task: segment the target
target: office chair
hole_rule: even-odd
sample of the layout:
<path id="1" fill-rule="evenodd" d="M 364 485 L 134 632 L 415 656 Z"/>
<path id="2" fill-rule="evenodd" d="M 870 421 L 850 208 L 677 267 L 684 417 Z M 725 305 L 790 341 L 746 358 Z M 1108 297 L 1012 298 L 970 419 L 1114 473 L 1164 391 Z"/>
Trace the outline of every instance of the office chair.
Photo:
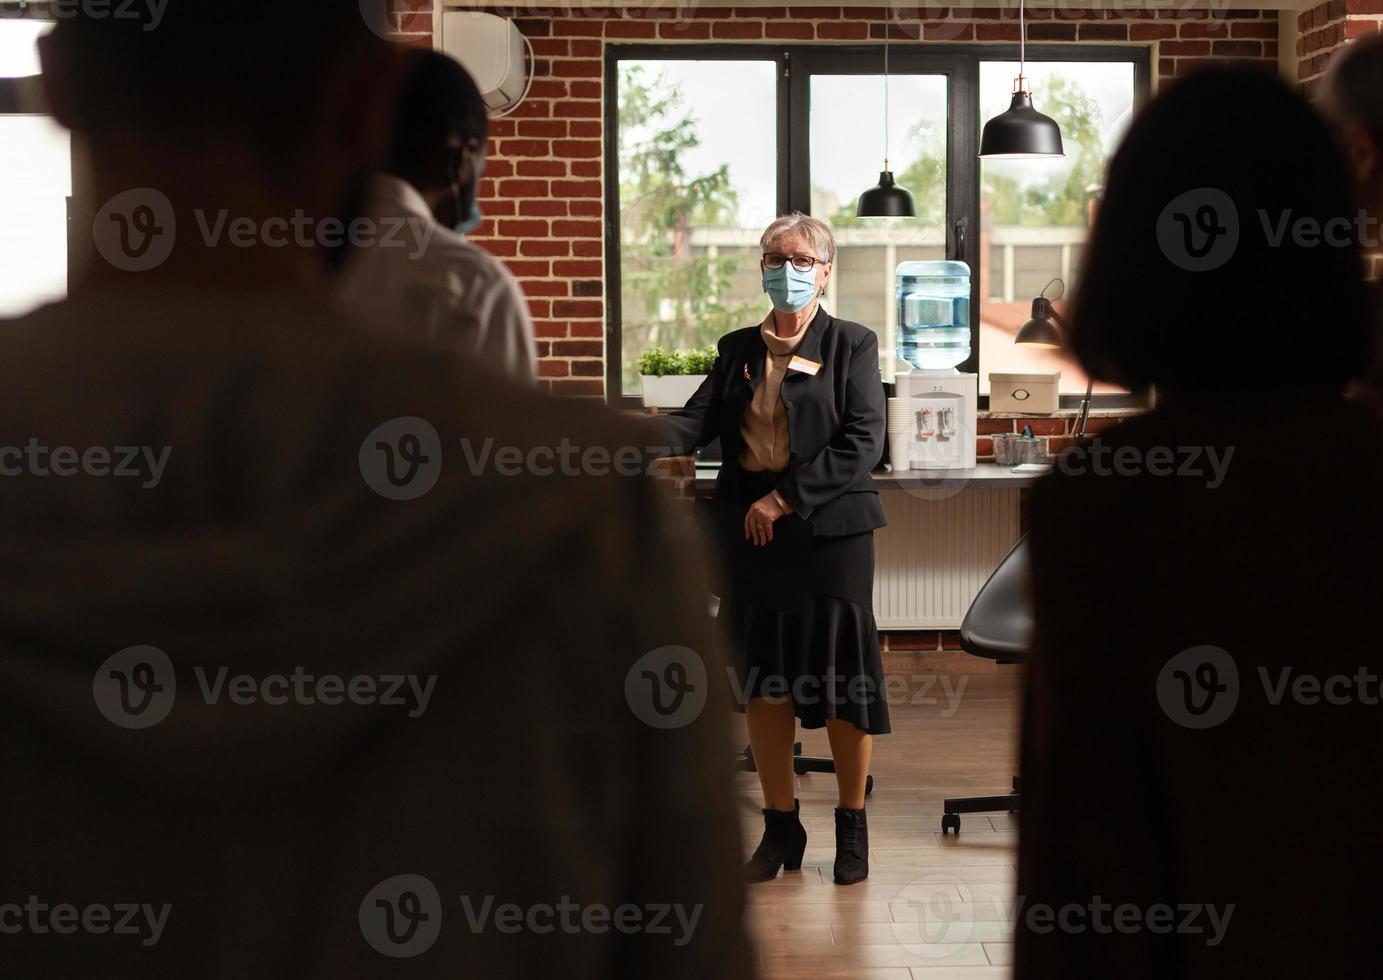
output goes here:
<path id="1" fill-rule="evenodd" d="M 1004 664 L 1020 663 L 1030 650 L 1033 632 L 1033 615 L 1031 607 L 1029 558 L 1027 540 L 1023 536 L 993 571 L 974 599 L 963 620 L 960 631 L 961 647 L 968 653 Z M 1014 776 L 1012 793 L 1000 796 L 946 799 L 943 806 L 942 833 L 960 832 L 960 814 L 1002 811 L 1018 812 L 1020 802 L 1020 779 Z"/>

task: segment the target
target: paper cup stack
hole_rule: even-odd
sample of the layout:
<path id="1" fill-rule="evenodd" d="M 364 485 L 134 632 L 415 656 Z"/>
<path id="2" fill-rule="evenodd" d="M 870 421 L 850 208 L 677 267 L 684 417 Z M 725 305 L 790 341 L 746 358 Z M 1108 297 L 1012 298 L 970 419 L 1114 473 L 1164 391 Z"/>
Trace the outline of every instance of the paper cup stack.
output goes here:
<path id="1" fill-rule="evenodd" d="M 887 427 L 889 438 L 890 453 L 889 462 L 895 472 L 909 469 L 910 464 L 909 459 L 910 449 L 915 436 L 917 425 L 913 399 L 909 397 L 894 397 L 887 400 Z"/>

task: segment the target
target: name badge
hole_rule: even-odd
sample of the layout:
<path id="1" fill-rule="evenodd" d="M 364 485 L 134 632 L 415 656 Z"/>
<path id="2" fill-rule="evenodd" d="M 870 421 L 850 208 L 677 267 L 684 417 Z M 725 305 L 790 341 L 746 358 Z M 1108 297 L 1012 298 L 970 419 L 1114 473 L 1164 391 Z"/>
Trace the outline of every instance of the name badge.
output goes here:
<path id="1" fill-rule="evenodd" d="M 811 376 L 815 376 L 819 371 L 821 367 L 820 363 L 809 361 L 804 359 L 799 356 L 794 355 L 791 359 L 788 366 L 788 371 L 798 371 Z"/>

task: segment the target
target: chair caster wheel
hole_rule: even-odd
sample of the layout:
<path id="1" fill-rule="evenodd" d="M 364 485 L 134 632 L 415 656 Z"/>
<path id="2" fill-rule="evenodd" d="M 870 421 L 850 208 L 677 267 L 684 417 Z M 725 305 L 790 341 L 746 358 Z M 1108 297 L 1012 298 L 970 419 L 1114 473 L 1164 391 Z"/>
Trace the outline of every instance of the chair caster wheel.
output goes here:
<path id="1" fill-rule="evenodd" d="M 868 775 L 866 780 L 865 795 L 867 796 L 871 794 L 874 785 L 874 781 L 872 775 Z"/>
<path id="2" fill-rule="evenodd" d="M 944 814 L 941 823 L 943 836 L 949 831 L 953 831 L 958 836 L 960 829 L 960 818 L 958 814 Z"/>
<path id="3" fill-rule="evenodd" d="M 794 773 L 799 776 L 804 775 L 807 773 L 806 767 L 800 764 L 794 764 Z"/>

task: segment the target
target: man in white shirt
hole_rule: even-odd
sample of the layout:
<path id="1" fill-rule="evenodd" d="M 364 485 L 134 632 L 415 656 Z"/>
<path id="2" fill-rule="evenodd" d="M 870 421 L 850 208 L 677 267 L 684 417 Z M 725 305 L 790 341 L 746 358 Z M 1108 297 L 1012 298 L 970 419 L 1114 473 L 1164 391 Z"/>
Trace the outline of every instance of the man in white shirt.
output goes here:
<path id="1" fill-rule="evenodd" d="M 535 380 L 536 350 L 533 325 L 524 295 L 515 279 L 498 259 L 463 238 L 483 220 L 475 199 L 484 171 L 488 118 L 480 91 L 462 66 L 449 56 L 429 49 L 408 53 L 409 71 L 397 104 L 388 171 L 373 179 L 365 212 L 373 234 L 357 240 L 342 277 L 339 298 L 344 308 L 370 328 L 399 339 L 413 340 L 473 355 L 499 372 L 530 384 Z"/>

